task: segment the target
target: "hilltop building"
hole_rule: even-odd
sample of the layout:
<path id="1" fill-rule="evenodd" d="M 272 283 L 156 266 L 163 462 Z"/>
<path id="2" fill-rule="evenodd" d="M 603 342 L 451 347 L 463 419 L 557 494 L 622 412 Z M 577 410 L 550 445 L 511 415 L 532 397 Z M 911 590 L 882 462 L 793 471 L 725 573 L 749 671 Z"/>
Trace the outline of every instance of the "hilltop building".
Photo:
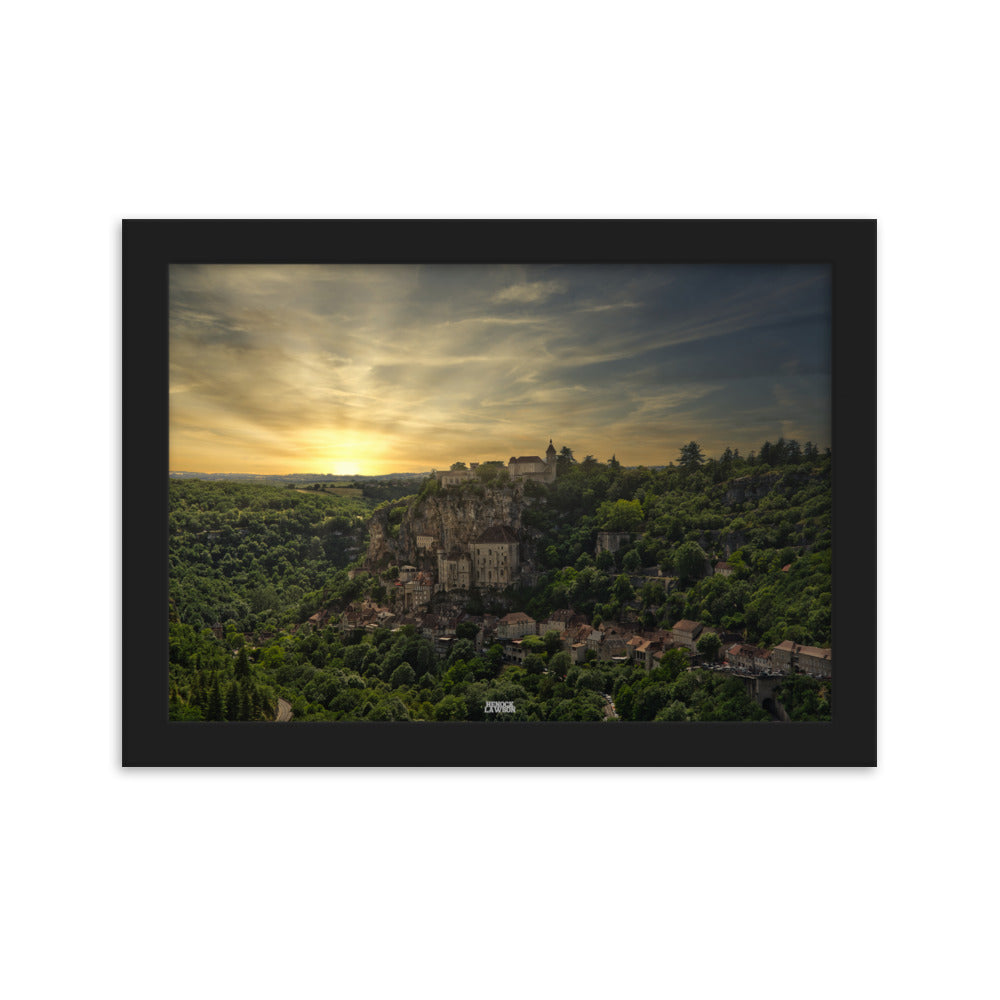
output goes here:
<path id="1" fill-rule="evenodd" d="M 545 459 L 535 456 L 511 457 L 508 463 L 508 472 L 512 479 L 518 479 L 540 481 L 548 484 L 554 482 L 556 477 L 556 451 L 550 438 Z"/>
<path id="2" fill-rule="evenodd" d="M 507 464 L 507 471 L 512 479 L 533 480 L 549 484 L 555 481 L 556 476 L 557 454 L 551 438 L 544 459 L 537 456 L 512 456 Z M 468 468 L 439 471 L 434 474 L 443 487 L 459 485 L 474 478 L 480 463 L 471 461 Z"/>

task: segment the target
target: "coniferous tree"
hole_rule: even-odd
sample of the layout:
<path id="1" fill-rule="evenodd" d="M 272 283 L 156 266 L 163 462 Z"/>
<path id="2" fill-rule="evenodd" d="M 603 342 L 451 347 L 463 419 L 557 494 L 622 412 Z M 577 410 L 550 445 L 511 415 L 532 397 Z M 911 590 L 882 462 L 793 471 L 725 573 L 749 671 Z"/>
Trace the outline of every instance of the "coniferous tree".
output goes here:
<path id="1" fill-rule="evenodd" d="M 222 721 L 224 717 L 223 712 L 223 700 L 218 675 L 216 674 L 212 688 L 209 695 L 206 716 L 209 721 Z"/>
<path id="2" fill-rule="evenodd" d="M 704 462 L 704 458 L 701 447 L 694 440 L 681 447 L 680 454 L 679 463 L 682 468 L 692 471 L 696 469 Z"/>
<path id="3" fill-rule="evenodd" d="M 235 669 L 235 677 L 240 680 L 247 679 L 250 675 L 250 664 L 248 655 L 245 647 L 242 647 L 239 651 L 236 662 Z"/>
<path id="4" fill-rule="evenodd" d="M 249 692 L 246 687 L 240 685 L 239 704 L 238 713 L 237 717 L 239 721 L 249 721 L 251 717 L 252 704 Z"/>
<path id="5" fill-rule="evenodd" d="M 225 716 L 228 721 L 236 721 L 239 709 L 239 694 L 236 682 L 231 682 L 227 687 L 225 701 Z"/>

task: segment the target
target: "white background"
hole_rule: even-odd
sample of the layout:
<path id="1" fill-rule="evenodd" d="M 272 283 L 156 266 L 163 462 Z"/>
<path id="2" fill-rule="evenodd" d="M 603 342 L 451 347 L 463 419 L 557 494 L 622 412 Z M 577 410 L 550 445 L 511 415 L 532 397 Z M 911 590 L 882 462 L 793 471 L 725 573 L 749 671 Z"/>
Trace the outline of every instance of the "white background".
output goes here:
<path id="1" fill-rule="evenodd" d="M 703 997 L 985 996 L 995 984 L 996 709 L 994 471 L 997 199 L 995 26 L 987 3 L 540 3 L 115 3 L 18 5 L 4 15 L 4 234 L 5 616 L 3 982 L 10 997 L 261 997 L 307 990 L 344 997 L 669 995 Z M 347 217 L 878 217 L 880 253 L 879 540 L 879 763 L 878 770 L 364 772 L 119 769 L 120 221 L 122 217 Z"/>

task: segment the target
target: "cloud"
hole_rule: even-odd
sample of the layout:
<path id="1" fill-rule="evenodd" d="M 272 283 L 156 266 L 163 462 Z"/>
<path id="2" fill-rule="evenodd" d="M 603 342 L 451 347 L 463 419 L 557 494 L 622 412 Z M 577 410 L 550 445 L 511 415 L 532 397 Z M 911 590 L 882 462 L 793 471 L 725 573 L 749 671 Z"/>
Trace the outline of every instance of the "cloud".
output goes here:
<path id="1" fill-rule="evenodd" d="M 554 295 L 558 295 L 566 292 L 566 285 L 559 281 L 541 281 L 508 286 L 498 291 L 491 297 L 490 301 L 496 303 L 538 303 L 543 302 Z"/>
<path id="2" fill-rule="evenodd" d="M 790 425 L 823 446 L 829 442 L 829 279 L 823 268 L 686 266 L 681 267 L 457 265 L 427 266 L 203 266 L 171 267 L 170 366 L 172 467 L 203 471 L 237 471 L 253 462 L 280 471 L 318 471 L 357 460 L 361 472 L 399 471 L 542 450 L 550 437 L 580 453 L 657 465 L 673 459 L 680 444 L 695 438 L 712 454 L 716 442 L 749 450 Z"/>

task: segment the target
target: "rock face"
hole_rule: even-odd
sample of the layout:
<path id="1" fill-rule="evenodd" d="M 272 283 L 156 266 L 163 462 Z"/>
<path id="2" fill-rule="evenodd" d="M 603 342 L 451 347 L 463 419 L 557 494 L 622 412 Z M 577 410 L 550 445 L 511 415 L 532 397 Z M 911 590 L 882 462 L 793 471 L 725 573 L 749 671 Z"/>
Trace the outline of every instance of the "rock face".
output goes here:
<path id="1" fill-rule="evenodd" d="M 824 477 L 817 476 L 807 471 L 793 468 L 779 471 L 758 472 L 732 480 L 728 483 L 723 502 L 730 506 L 743 503 L 759 501 L 774 491 L 788 495 L 809 484 L 824 481 Z"/>
<path id="2" fill-rule="evenodd" d="M 477 490 L 462 488 L 446 488 L 423 499 L 402 501 L 382 508 L 374 513 L 369 525 L 370 539 L 364 567 L 376 572 L 390 565 L 411 565 L 424 570 L 436 570 L 438 550 L 468 552 L 478 535 L 486 529 L 498 525 L 510 527 L 519 539 L 523 538 L 522 513 L 525 506 L 523 487 L 517 483 L 501 488 L 481 487 Z"/>
<path id="3" fill-rule="evenodd" d="M 781 476 L 778 472 L 755 474 L 735 479 L 730 482 L 726 491 L 724 502 L 728 505 L 740 504 L 749 501 L 757 501 L 769 494 L 774 488 Z"/>

